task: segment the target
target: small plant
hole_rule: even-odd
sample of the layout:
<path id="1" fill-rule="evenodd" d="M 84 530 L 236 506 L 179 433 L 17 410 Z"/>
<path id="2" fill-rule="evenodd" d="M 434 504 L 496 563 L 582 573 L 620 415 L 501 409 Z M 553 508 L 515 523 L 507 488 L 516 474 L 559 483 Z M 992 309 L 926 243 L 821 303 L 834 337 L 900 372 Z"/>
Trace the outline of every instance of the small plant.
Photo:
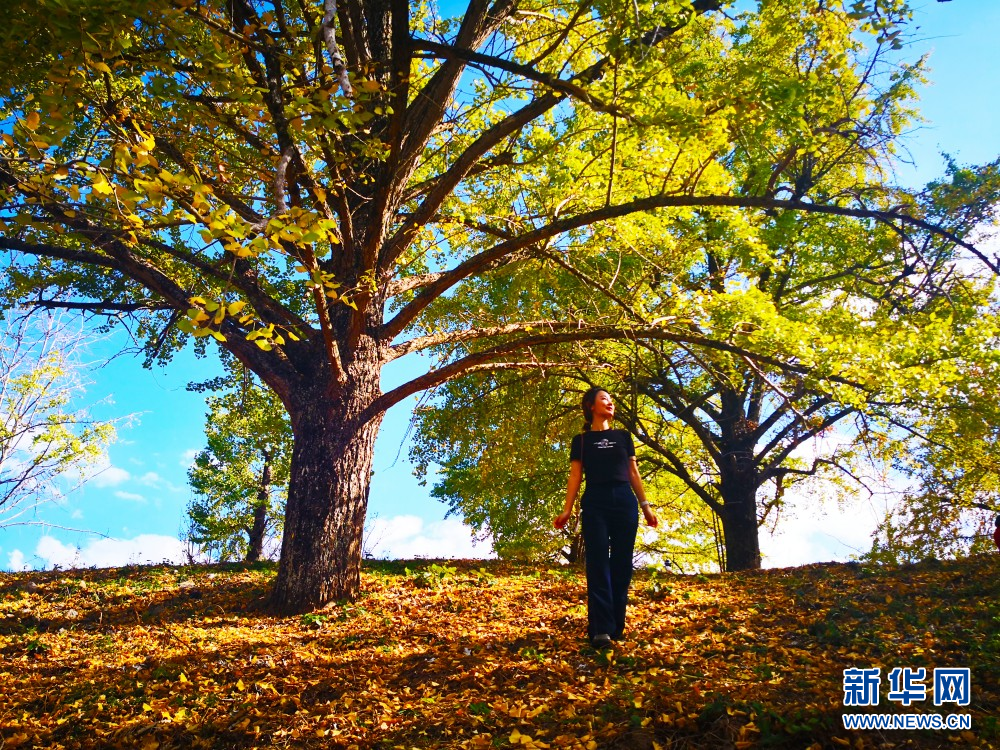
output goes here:
<path id="1" fill-rule="evenodd" d="M 49 652 L 51 647 L 42 641 L 40 637 L 36 636 L 28 641 L 25 647 L 26 652 L 30 655 L 35 656 L 39 656 Z"/>
<path id="2" fill-rule="evenodd" d="M 650 575 L 647 590 L 649 597 L 653 599 L 662 599 L 673 593 L 674 589 L 664 581 L 660 579 L 658 570 L 654 570 Z"/>
<path id="3" fill-rule="evenodd" d="M 300 621 L 303 627 L 316 630 L 321 630 L 325 622 L 329 619 L 328 615 L 313 613 L 306 613 L 301 616 Z"/>
<path id="4" fill-rule="evenodd" d="M 487 716 L 492 712 L 492 708 L 488 703 L 482 702 L 474 702 L 469 704 L 468 709 L 469 713 L 476 716 Z"/>
<path id="5" fill-rule="evenodd" d="M 496 580 L 496 576 L 488 571 L 484 568 L 479 568 L 479 569 L 471 571 L 470 575 L 472 576 L 474 583 L 480 586 L 490 586 L 494 584 Z"/>
<path id="6" fill-rule="evenodd" d="M 550 569 L 549 573 L 563 581 L 578 580 L 580 571 L 576 568 L 569 566 L 565 566 L 563 567 Z"/>
<path id="7" fill-rule="evenodd" d="M 424 569 L 425 570 L 415 571 L 407 567 L 405 571 L 407 577 L 412 578 L 416 588 L 439 588 L 446 580 L 454 577 L 457 572 L 457 569 L 446 564 L 439 565 L 435 563 Z"/>
<path id="8" fill-rule="evenodd" d="M 545 657 L 541 651 L 537 648 L 529 645 L 521 650 L 520 654 L 523 658 L 541 662 L 545 662 Z"/>

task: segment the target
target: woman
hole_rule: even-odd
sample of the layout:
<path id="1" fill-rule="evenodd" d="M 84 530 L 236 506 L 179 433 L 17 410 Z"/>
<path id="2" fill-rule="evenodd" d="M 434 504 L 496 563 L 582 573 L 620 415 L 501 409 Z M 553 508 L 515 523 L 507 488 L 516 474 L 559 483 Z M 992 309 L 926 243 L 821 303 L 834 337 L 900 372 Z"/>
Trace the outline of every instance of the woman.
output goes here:
<path id="1" fill-rule="evenodd" d="M 571 517 L 573 506 L 582 478 L 586 475 L 586 488 L 581 500 L 582 531 L 584 540 L 588 596 L 588 635 L 594 648 L 608 648 L 613 640 L 621 639 L 624 632 L 628 593 L 633 570 L 633 553 L 638 525 L 637 499 L 648 526 L 656 528 L 658 521 L 646 498 L 636 463 L 634 447 L 629 432 L 611 428 L 615 409 L 611 396 L 601 388 L 592 388 L 583 395 L 582 405 L 585 421 L 583 433 L 573 438 L 570 454 L 570 472 L 564 510 L 554 521 L 555 528 L 562 528 Z"/>

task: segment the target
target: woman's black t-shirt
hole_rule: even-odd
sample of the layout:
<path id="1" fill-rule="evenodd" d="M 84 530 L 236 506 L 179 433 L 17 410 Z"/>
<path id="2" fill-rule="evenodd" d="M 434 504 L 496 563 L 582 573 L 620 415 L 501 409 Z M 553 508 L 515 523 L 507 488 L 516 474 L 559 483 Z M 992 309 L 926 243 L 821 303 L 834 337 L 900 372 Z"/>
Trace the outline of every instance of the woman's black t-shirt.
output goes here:
<path id="1" fill-rule="evenodd" d="M 600 431 L 589 431 L 576 435 L 571 442 L 570 460 L 582 460 L 584 474 L 588 485 L 624 482 L 630 482 L 629 472 L 630 458 L 636 455 L 630 433 L 624 430 L 611 429 Z"/>

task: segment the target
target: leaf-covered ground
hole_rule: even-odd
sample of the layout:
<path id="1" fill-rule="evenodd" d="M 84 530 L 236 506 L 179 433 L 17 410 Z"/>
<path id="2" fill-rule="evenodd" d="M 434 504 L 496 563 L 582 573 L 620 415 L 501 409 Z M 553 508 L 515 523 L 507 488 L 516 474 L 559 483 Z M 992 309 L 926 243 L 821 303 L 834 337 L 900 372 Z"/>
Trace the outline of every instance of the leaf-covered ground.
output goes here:
<path id="1" fill-rule="evenodd" d="M 1000 555 L 959 562 L 931 562 L 892 571 L 839 563 L 727 576 L 636 576 L 628 639 L 603 655 L 585 643 L 585 583 L 579 571 L 490 562 L 365 563 L 361 599 L 301 617 L 273 617 L 262 608 L 274 567 L 154 567 L 0 575 L 0 748 L 413 748 L 828 748 L 1000 746 Z M 970 667 L 973 704 L 935 708 L 930 698 L 907 709 L 886 699 L 887 682 L 878 709 L 844 709 L 842 669 L 869 667 Z M 972 713 L 972 731 L 844 731 L 841 718 L 845 711 Z"/>

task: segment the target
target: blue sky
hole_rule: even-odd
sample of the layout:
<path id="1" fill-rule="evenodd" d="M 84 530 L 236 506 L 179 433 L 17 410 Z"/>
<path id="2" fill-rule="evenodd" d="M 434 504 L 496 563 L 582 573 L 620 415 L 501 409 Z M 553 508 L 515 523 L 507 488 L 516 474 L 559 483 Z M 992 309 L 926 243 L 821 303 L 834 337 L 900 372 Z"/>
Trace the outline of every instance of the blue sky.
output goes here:
<path id="1" fill-rule="evenodd" d="M 195 451 L 203 446 L 204 396 L 186 391 L 187 382 L 211 378 L 217 366 L 214 355 L 199 361 L 187 350 L 166 368 L 142 369 L 140 358 L 125 354 L 94 370 L 85 400 L 100 419 L 132 416 L 131 425 L 122 424 L 103 471 L 59 505 L 43 506 L 37 516 L 50 524 L 0 528 L 0 569 L 62 565 L 116 565 L 178 558 L 180 532 L 190 494 L 185 471 Z M 964 163 L 984 163 L 1000 155 L 1000 56 L 994 36 L 1000 27 L 1000 3 L 995 0 L 954 0 L 945 4 L 927 0 L 915 6 L 921 31 L 905 52 L 908 58 L 931 51 L 930 84 L 922 91 L 920 109 L 927 122 L 909 135 L 908 144 L 914 164 L 899 166 L 899 180 L 908 185 L 922 184 L 942 173 L 942 150 Z M 464 557 L 489 555 L 489 544 L 472 545 L 469 533 L 456 518 L 444 520 L 445 508 L 415 481 L 407 456 L 406 432 L 414 397 L 389 411 L 376 446 L 375 469 L 369 508 L 370 540 L 379 554 L 395 557 L 424 555 Z M 845 558 L 868 547 L 867 537 L 883 509 L 871 504 L 841 512 L 831 503 L 822 519 L 811 513 L 792 514 L 776 536 L 764 535 L 761 542 L 767 565 L 786 565 Z M 384 374 L 384 389 L 420 371 L 419 362 L 392 364 Z M 125 339 L 120 333 L 92 347 L 91 360 L 99 361 L 116 353 Z M 70 529 L 96 531 L 100 536 Z"/>

